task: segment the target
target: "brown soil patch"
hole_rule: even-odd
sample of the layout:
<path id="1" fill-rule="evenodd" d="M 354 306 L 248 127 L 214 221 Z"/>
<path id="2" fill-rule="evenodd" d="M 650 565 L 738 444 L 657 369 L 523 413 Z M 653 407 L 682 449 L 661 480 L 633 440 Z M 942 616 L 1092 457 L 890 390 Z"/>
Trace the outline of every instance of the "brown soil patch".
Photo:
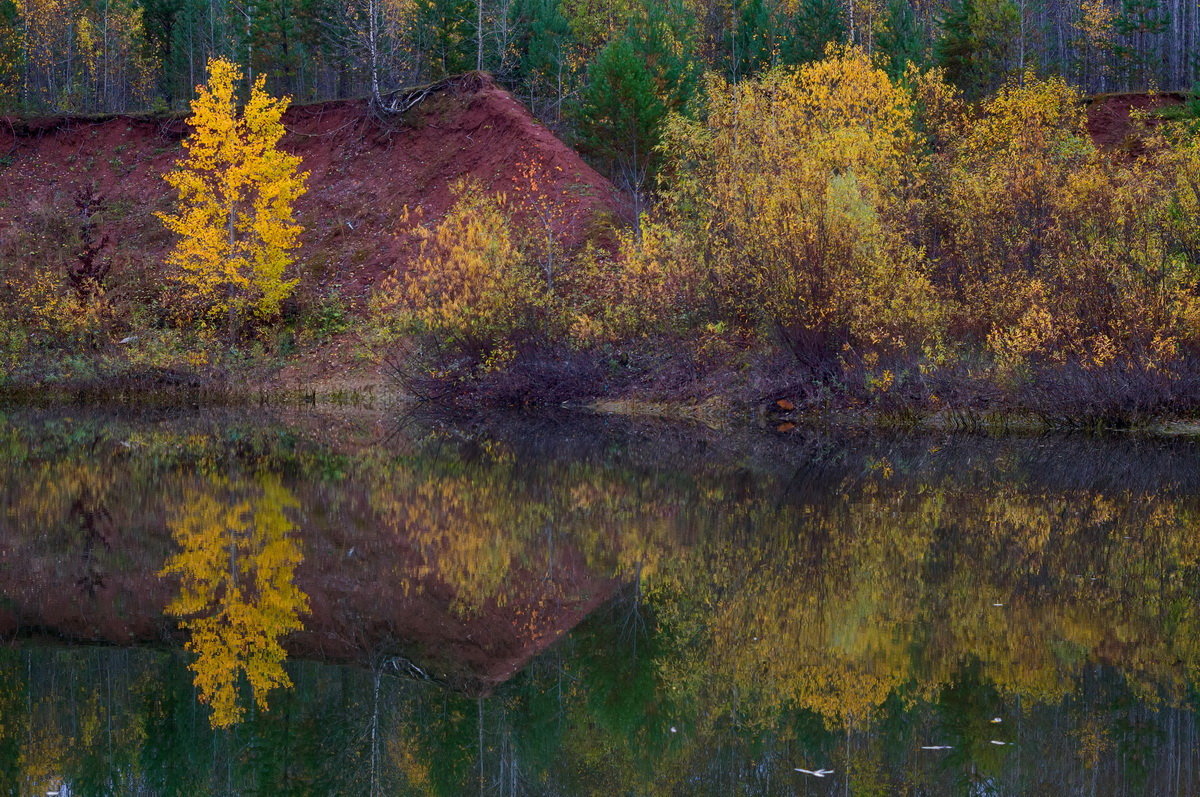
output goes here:
<path id="1" fill-rule="evenodd" d="M 1138 134 L 1142 125 L 1136 117 L 1140 114 L 1148 114 L 1162 108 L 1182 104 L 1186 98 L 1180 93 L 1147 94 L 1143 93 L 1097 95 L 1089 100 L 1087 108 L 1087 119 L 1088 131 L 1096 145 L 1104 150 L 1125 149 L 1134 150 L 1138 149 Z M 1149 123 L 1153 124 L 1153 119 L 1148 119 Z"/>

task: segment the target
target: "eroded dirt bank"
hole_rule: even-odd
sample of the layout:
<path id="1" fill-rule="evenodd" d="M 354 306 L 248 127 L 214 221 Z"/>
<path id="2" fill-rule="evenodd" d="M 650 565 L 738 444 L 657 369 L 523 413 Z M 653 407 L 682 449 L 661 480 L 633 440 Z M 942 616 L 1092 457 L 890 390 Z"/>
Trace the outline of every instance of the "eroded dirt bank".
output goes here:
<path id="1" fill-rule="evenodd" d="M 405 207 L 419 212 L 424 221 L 440 217 L 451 203 L 450 186 L 457 178 L 473 177 L 490 189 L 509 194 L 518 223 L 541 224 L 525 201 L 532 177 L 536 197 L 557 209 L 550 222 L 557 237 L 570 248 L 603 233 L 621 212 L 621 199 L 612 185 L 534 118 L 521 103 L 483 74 L 470 74 L 433 86 L 410 111 L 389 117 L 373 113 L 365 101 L 339 101 L 290 108 L 286 114 L 284 148 L 302 157 L 310 189 L 298 204 L 298 219 L 305 228 L 298 258 L 303 287 L 310 292 L 336 291 L 355 304 L 388 273 L 402 267 L 413 246 L 412 228 L 401 220 Z M 186 130 L 184 120 L 123 116 L 98 119 L 70 118 L 20 119 L 0 117 L 0 262 L 21 256 L 13 247 L 30 236 L 65 239 L 75 214 L 73 198 L 81 187 L 96 187 L 104 197 L 101 225 L 112 241 L 113 282 L 117 289 L 134 290 L 137 282 L 153 276 L 171 239 L 152 213 L 167 208 L 172 196 L 162 177 L 179 155 Z"/>

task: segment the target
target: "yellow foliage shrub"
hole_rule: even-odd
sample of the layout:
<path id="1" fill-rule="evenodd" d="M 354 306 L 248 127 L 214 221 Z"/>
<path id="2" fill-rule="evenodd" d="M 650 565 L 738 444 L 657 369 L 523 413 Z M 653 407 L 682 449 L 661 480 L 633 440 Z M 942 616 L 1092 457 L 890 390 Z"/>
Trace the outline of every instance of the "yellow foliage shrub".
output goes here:
<path id="1" fill-rule="evenodd" d="M 481 360 L 500 364 L 515 335 L 533 328 L 535 319 L 549 302 L 536 273 L 514 241 L 504 196 L 488 193 L 476 180 L 460 180 L 451 187 L 456 203 L 436 226 L 417 226 L 421 249 L 407 271 L 389 278 L 373 298 L 372 306 L 375 317 L 389 335 L 432 334 L 441 341 L 479 356 Z"/>
<path id="2" fill-rule="evenodd" d="M 111 319 L 112 309 L 104 291 L 98 288 L 83 298 L 61 279 L 44 269 L 39 269 L 28 276 L 13 283 L 16 299 L 16 307 L 21 308 L 30 330 L 56 340 L 75 343 L 96 343 L 96 337 Z"/>
<path id="3" fill-rule="evenodd" d="M 682 230 L 672 224 L 643 220 L 640 237 L 628 232 L 621 234 L 616 257 L 590 249 L 578 258 L 565 286 L 571 299 L 571 332 L 573 339 L 583 344 L 630 339 L 651 334 L 683 330 L 701 302 L 703 275 L 695 266 L 690 242 Z"/>
<path id="4" fill-rule="evenodd" d="M 1060 78 L 1036 79 L 1027 75 L 1023 81 L 1010 83 L 989 100 L 949 148 L 938 174 L 942 197 L 934 223 L 945 231 L 941 281 L 955 293 L 956 329 L 983 337 L 1005 371 L 1027 360 L 1070 361 L 1097 368 L 1120 358 L 1150 365 L 1191 327 L 1198 311 L 1192 270 L 1172 253 L 1167 235 L 1164 171 L 1145 161 L 1124 162 L 1098 152 L 1088 136 L 1081 95 Z"/>
<path id="5" fill-rule="evenodd" d="M 648 225 L 640 245 L 625 248 L 626 280 L 648 283 L 651 289 L 627 294 L 639 301 L 636 312 L 655 315 L 671 303 L 690 302 L 705 309 L 694 321 L 714 315 L 740 328 L 819 340 L 825 349 L 844 343 L 878 348 L 922 342 L 937 326 L 938 308 L 921 252 L 904 234 L 904 224 L 917 200 L 920 177 L 912 98 L 860 49 L 834 47 L 825 60 L 795 69 L 777 69 L 760 80 L 731 85 L 717 77 L 708 77 L 709 117 L 703 124 L 675 118 L 666 127 L 664 150 L 674 158 L 661 226 Z M 676 314 L 695 313 L 697 306 L 675 307 Z"/>
<path id="6" fill-rule="evenodd" d="M 0 318 L 0 382 L 9 378 L 20 366 L 28 344 L 27 336 L 21 326 L 11 320 Z"/>
<path id="7" fill-rule="evenodd" d="M 1166 131 L 1166 135 L 1160 140 L 1161 154 L 1159 165 L 1160 172 L 1167 176 L 1167 213 L 1168 227 L 1175 256 L 1187 261 L 1187 266 L 1194 271 L 1200 269 L 1200 129 L 1196 126 L 1178 125 Z"/>

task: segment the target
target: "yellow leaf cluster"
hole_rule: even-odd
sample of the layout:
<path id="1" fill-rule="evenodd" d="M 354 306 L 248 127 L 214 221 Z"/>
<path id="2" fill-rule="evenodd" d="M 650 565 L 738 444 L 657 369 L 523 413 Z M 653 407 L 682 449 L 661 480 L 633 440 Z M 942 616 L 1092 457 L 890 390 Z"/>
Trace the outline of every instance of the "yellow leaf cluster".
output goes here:
<path id="1" fill-rule="evenodd" d="M 240 721 L 246 712 L 239 699 L 244 678 L 259 709 L 266 710 L 268 692 L 278 687 L 288 687 L 292 683 L 282 665 L 287 656 L 281 641 L 286 634 L 302 628 L 300 616 L 308 610 L 308 598 L 294 583 L 295 570 L 303 558 L 299 542 L 293 534 L 297 527 L 287 513 L 299 507 L 296 498 L 273 476 L 264 476 L 255 484 L 211 479 L 200 489 L 189 491 L 172 513 L 169 524 L 180 551 L 170 558 L 159 575 L 179 577 L 180 593 L 167 607 L 167 614 L 182 618 L 180 624 L 189 634 L 187 649 L 197 657 L 190 667 L 202 701 L 210 706 L 213 727 L 226 727 Z"/>
<path id="2" fill-rule="evenodd" d="M 184 312 L 198 310 L 202 315 L 225 316 L 232 330 L 247 319 L 265 320 L 277 315 L 282 301 L 291 294 L 299 281 L 285 277 L 302 229 L 293 218 L 293 204 L 304 193 L 307 174 L 298 172 L 300 158 L 281 151 L 278 146 L 284 132 L 281 119 L 290 99 L 270 97 L 265 91 L 263 75 L 251 87 L 248 103 L 240 111 L 234 93 L 243 76 L 238 65 L 219 57 L 210 61 L 207 85 L 199 87 L 188 123 L 193 131 L 184 144 L 186 154 L 165 178 L 178 195 L 176 211 L 157 215 L 179 239 L 166 260 L 173 267 L 186 304 Z"/>
<path id="3" fill-rule="evenodd" d="M 531 326 L 531 318 L 543 302 L 541 286 L 514 238 L 505 196 L 491 193 L 475 180 L 462 179 L 450 187 L 456 201 L 442 220 L 434 226 L 416 226 L 421 250 L 405 272 L 389 278 L 372 300 L 376 317 L 395 332 L 431 333 L 452 344 L 467 349 L 485 360 L 517 333 Z"/>
<path id="4" fill-rule="evenodd" d="M 1003 368 L 1031 359 L 1070 361 L 1101 367 L 1119 356 L 1153 364 L 1156 354 L 1173 348 L 1173 341 L 1191 333 L 1197 311 L 1192 270 L 1180 256 L 1170 228 L 1171 210 L 1187 192 L 1184 185 L 1171 186 L 1165 176 L 1187 174 L 1185 148 L 1140 161 L 1123 161 L 1098 152 L 1087 132 L 1082 96 L 1061 78 L 1027 78 L 1007 85 L 985 103 L 979 116 L 969 121 L 937 166 L 942 197 L 937 221 L 947 229 L 945 275 L 959 290 L 961 325 L 982 329 Z M 1163 169 L 1157 157 L 1168 157 L 1174 166 Z"/>
<path id="5" fill-rule="evenodd" d="M 94 336 L 103 329 L 112 314 L 112 308 L 103 289 L 97 285 L 83 298 L 48 270 L 38 270 L 24 278 L 13 282 L 18 306 L 22 310 L 31 329 L 51 337 L 77 341 L 94 342 Z"/>
<path id="6" fill-rule="evenodd" d="M 646 223 L 642 240 L 629 240 L 622 254 L 628 285 L 642 289 L 625 300 L 638 302 L 633 312 L 652 317 L 667 309 L 691 313 L 695 308 L 677 306 L 684 301 L 714 307 L 719 317 L 743 329 L 781 331 L 787 337 L 815 335 L 830 340 L 888 347 L 917 341 L 936 325 L 932 289 L 920 250 L 904 236 L 902 223 L 913 210 L 920 176 L 912 97 L 860 49 L 833 47 L 825 60 L 800 67 L 774 70 L 761 79 L 730 85 L 715 75 L 708 78 L 709 118 L 702 124 L 675 117 L 667 125 L 663 149 L 675 162 L 668 170 L 666 211 L 658 222 Z"/>

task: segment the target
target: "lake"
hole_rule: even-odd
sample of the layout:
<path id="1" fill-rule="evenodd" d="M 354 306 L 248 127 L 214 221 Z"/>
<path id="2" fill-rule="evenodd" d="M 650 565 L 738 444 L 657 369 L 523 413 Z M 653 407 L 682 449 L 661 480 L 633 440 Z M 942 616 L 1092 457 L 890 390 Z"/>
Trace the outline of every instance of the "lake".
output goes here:
<path id="1" fill-rule="evenodd" d="M 505 417 L 468 423 L 364 411 L 197 411 L 9 408 L 0 422 L 0 793 L 28 795 L 370 794 L 821 795 L 1184 795 L 1200 793 L 1200 749 L 1196 717 L 1200 671 L 1200 444 L 1172 439 L 727 432 L 590 417 Z"/>

